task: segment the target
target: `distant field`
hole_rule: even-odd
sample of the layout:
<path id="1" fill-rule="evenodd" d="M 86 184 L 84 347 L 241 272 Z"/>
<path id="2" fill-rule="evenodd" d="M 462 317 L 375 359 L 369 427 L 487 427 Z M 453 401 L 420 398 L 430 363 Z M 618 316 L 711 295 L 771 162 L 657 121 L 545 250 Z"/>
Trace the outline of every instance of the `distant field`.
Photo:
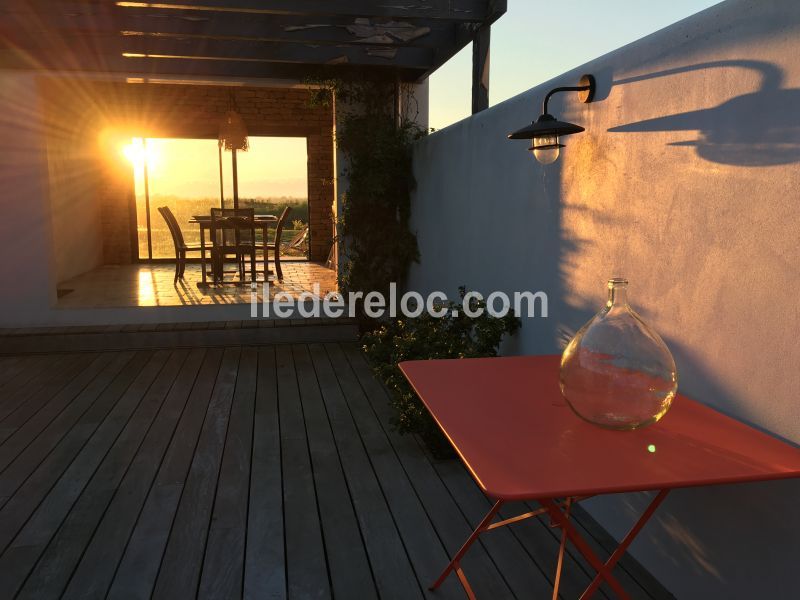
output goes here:
<path id="1" fill-rule="evenodd" d="M 174 249 L 172 239 L 166 224 L 156 208 L 167 205 L 175 216 L 182 230 L 185 241 L 189 244 L 199 244 L 199 227 L 188 222 L 193 215 L 210 214 L 210 208 L 219 206 L 219 198 L 185 198 L 174 196 L 153 195 L 150 199 L 151 213 L 152 246 L 154 258 L 174 258 Z M 284 198 L 240 198 L 239 204 L 241 208 L 254 208 L 256 214 L 270 214 L 279 215 L 287 205 L 291 208 L 289 224 L 282 237 L 283 241 L 289 241 L 308 221 L 308 199 L 282 197 Z M 139 257 L 147 258 L 147 236 L 145 206 L 143 197 L 137 200 L 137 212 L 139 243 Z M 305 247 L 287 255 L 303 256 L 306 252 Z M 226 199 L 225 207 L 232 207 L 233 203 L 232 199 Z M 303 225 L 298 228 L 294 227 L 296 221 L 302 221 Z"/>

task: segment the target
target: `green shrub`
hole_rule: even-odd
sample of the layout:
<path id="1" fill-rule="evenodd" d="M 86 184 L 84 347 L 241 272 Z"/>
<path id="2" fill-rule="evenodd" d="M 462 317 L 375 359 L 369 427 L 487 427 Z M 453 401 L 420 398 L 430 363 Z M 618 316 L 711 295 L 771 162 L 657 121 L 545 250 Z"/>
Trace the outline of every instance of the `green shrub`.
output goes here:
<path id="1" fill-rule="evenodd" d="M 398 367 L 398 363 L 409 360 L 490 357 L 495 356 L 504 334 L 513 334 L 520 326 L 520 320 L 511 314 L 499 318 L 493 317 L 486 312 L 485 302 L 472 299 L 471 310 L 484 309 L 480 317 L 470 318 L 463 314 L 461 301 L 444 303 L 447 312 L 445 317 L 434 317 L 425 312 L 418 318 L 397 318 L 362 336 L 363 348 L 375 374 L 382 380 L 391 392 L 392 404 L 396 410 L 394 424 L 400 433 L 418 433 L 434 455 L 441 458 L 453 456 L 453 449 Z M 463 302 L 466 288 L 460 287 L 459 292 Z M 458 310 L 458 316 L 453 317 L 453 309 Z"/>

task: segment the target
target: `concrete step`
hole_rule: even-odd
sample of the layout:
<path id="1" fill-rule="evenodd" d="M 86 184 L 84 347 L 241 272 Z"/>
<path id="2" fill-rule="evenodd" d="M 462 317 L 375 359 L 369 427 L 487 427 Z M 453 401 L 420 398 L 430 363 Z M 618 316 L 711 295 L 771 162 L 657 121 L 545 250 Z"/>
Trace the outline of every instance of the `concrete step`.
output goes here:
<path id="1" fill-rule="evenodd" d="M 136 349 L 226 346 L 241 345 L 264 345 L 290 343 L 336 342 L 356 341 L 358 332 L 357 324 L 351 319 L 310 318 L 306 319 L 253 319 L 245 321 L 196 322 L 96 326 L 78 326 L 42 328 L 0 329 L 0 354 L 16 354 L 66 352 L 105 351 Z"/>

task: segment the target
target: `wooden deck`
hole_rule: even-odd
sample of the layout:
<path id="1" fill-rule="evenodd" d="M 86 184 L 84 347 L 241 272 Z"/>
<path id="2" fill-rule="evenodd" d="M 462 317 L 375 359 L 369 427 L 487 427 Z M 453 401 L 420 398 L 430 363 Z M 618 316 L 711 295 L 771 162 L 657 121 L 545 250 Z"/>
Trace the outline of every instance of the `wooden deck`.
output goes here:
<path id="1" fill-rule="evenodd" d="M 0 355 L 0 594 L 5 598 L 317 598 L 464 598 L 454 576 L 435 594 L 426 590 L 490 505 L 459 462 L 430 459 L 414 437 L 395 434 L 384 389 L 373 378 L 355 343 L 330 342 L 161 348 L 17 354 Z M 548 598 L 558 544 L 555 532 L 544 521 L 531 520 L 487 534 L 464 559 L 464 568 L 480 598 Z M 616 573 L 636 599 L 671 597 L 628 556 Z M 589 581 L 587 565 L 570 556 L 562 586 L 563 598 L 575 598 Z M 576 518 L 600 550 L 612 540 L 580 509 Z"/>

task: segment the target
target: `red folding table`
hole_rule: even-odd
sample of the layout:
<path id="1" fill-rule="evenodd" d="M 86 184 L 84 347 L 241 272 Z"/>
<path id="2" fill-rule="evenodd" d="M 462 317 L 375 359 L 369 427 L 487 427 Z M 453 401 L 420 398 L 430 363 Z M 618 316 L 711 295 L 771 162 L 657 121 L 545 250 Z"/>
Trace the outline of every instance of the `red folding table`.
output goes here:
<path id="1" fill-rule="evenodd" d="M 604 579 L 621 598 L 630 598 L 611 571 L 671 489 L 676 488 L 800 477 L 800 450 L 679 394 L 665 417 L 658 423 L 636 431 L 611 431 L 589 424 L 575 415 L 562 398 L 558 382 L 560 356 L 528 356 L 496 358 L 417 361 L 402 362 L 400 367 L 484 492 L 496 502 L 430 589 L 436 589 L 452 571 L 456 573 L 469 598 L 475 598 L 459 562 L 481 533 L 531 517 L 547 514 L 562 533 L 552 598 L 557 598 L 566 542 L 570 541 L 598 573 L 580 599 L 592 598 Z M 610 557 L 603 562 L 568 520 L 572 503 L 596 495 L 656 490 L 655 497 Z M 504 502 L 536 499 L 542 508 L 509 519 L 493 522 Z"/>

